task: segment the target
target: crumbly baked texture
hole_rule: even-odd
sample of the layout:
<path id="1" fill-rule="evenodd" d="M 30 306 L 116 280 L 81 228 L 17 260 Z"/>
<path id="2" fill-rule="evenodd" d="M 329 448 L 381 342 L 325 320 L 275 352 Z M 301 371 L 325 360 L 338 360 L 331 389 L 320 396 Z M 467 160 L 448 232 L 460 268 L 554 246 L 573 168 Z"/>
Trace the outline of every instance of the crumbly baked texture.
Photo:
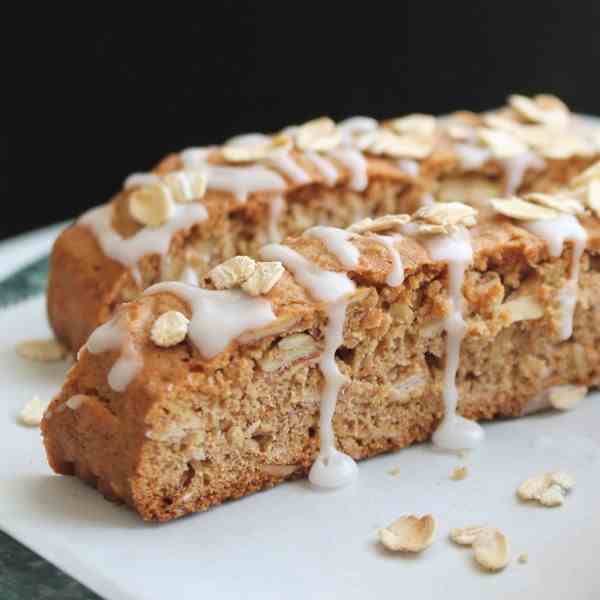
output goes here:
<path id="1" fill-rule="evenodd" d="M 108 496 L 129 503 L 144 519 L 164 521 L 209 507 L 306 474 L 318 451 L 319 392 L 324 379 L 316 363 L 322 350 L 327 318 L 323 307 L 286 271 L 264 298 L 269 300 L 277 317 L 275 325 L 243 335 L 211 360 L 205 360 L 189 340 L 165 349 L 153 343 L 150 332 L 157 317 L 170 310 L 191 317 L 191 306 L 172 293 L 155 293 L 120 306 L 120 319 L 143 359 L 143 367 L 123 393 L 114 392 L 106 377 L 119 354 L 114 351 L 93 354 L 85 348 L 41 424 L 49 462 L 56 472 L 80 476 Z M 600 385 L 600 220 L 588 215 L 579 219 L 590 237 L 583 255 L 572 337 L 560 342 L 558 294 L 569 277 L 573 244 L 567 242 L 561 257 L 551 257 L 547 243 L 513 221 L 497 215 L 470 229 L 475 261 L 467 271 L 463 291 L 467 333 L 462 345 L 457 382 L 460 393 L 459 413 L 475 420 L 520 416 L 532 398 L 550 387 L 565 384 Z M 359 265 L 348 274 L 358 286 L 347 312 L 342 345 L 335 354 L 338 368 L 350 380 L 339 397 L 333 423 L 338 448 L 357 460 L 428 439 L 444 414 L 441 396 L 445 348 L 442 321 L 449 311 L 446 265 L 432 261 L 422 245 L 408 236 L 396 244 L 405 267 L 405 282 L 396 288 L 385 284 L 393 263 L 387 248 L 368 235 L 352 239 L 360 254 Z M 326 270 L 348 272 L 320 239 L 299 236 L 284 243 Z"/>
<path id="2" fill-rule="evenodd" d="M 301 182 L 268 163 L 268 168 L 282 177 L 286 184 L 283 191 L 261 190 L 251 192 L 243 203 L 230 192 L 209 186 L 192 201 L 201 203 L 209 213 L 206 220 L 177 230 L 170 239 L 166 258 L 150 251 L 132 267 L 107 257 L 90 227 L 78 221 L 58 238 L 52 251 L 48 295 L 48 315 L 56 336 L 73 351 L 81 347 L 93 329 L 109 318 L 120 303 L 136 298 L 146 287 L 160 280 L 178 280 L 187 267 L 200 279 L 212 267 L 235 255 L 253 255 L 267 241 L 274 224 L 282 237 L 300 235 L 305 229 L 318 224 L 345 227 L 364 217 L 414 211 L 429 193 L 444 201 L 458 199 L 478 206 L 483 198 L 514 191 L 547 191 L 559 188 L 600 156 L 600 135 L 580 123 L 558 100 L 544 96 L 532 100 L 512 98 L 509 108 L 480 115 L 464 112 L 445 119 L 422 116 L 386 121 L 373 131 L 356 131 L 346 143 L 359 150 L 366 163 L 367 186 L 359 191 L 352 184 L 352 170 L 334 154 L 319 153 L 338 171 L 332 184 L 307 156 L 312 146 L 317 154 L 338 134 L 325 119 L 310 123 L 289 136 L 292 144 L 286 155 L 307 177 Z M 138 222 L 140 211 L 131 209 L 131 197 L 140 189 L 135 185 L 119 192 L 111 201 L 113 231 L 127 239 L 147 229 Z M 257 159 L 250 163 L 228 146 L 209 150 L 206 164 L 235 167 L 265 163 L 263 146 L 253 146 Z M 181 154 L 165 158 L 152 172 L 159 177 L 184 172 L 187 166 Z M 286 144 L 286 134 L 272 138 L 271 145 Z"/>

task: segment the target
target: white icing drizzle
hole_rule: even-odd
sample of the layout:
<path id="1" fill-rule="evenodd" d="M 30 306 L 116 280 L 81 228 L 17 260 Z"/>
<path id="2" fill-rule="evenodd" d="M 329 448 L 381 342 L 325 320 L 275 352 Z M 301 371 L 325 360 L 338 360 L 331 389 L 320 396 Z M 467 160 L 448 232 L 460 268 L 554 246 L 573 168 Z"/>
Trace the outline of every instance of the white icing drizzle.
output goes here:
<path id="1" fill-rule="evenodd" d="M 345 166 L 350 172 L 350 176 L 349 187 L 356 191 L 364 191 L 368 184 L 367 162 L 363 154 L 359 151 L 350 147 L 339 147 L 327 153 Z"/>
<path id="2" fill-rule="evenodd" d="M 325 181 L 327 185 L 332 186 L 335 184 L 339 176 L 338 170 L 332 162 L 318 153 L 313 151 L 307 151 L 305 154 L 305 158 L 313 164 Z"/>
<path id="3" fill-rule="evenodd" d="M 152 286 L 144 292 L 144 296 L 160 293 L 171 293 L 189 304 L 192 312 L 188 332 L 189 338 L 204 358 L 211 359 L 222 352 L 240 335 L 245 332 L 259 329 L 273 322 L 276 318 L 271 305 L 266 299 L 252 297 L 239 290 L 216 291 L 190 286 L 180 282 L 164 282 Z"/>
<path id="4" fill-rule="evenodd" d="M 228 166 L 205 164 L 208 188 L 232 193 L 240 203 L 245 203 L 250 193 L 262 191 L 284 191 L 287 186 L 285 180 L 276 172 L 261 165 L 256 164 L 248 166 Z"/>
<path id="5" fill-rule="evenodd" d="M 540 170 L 545 167 L 545 161 L 536 154 L 532 152 L 526 152 L 522 154 L 500 161 L 506 174 L 505 193 L 509 195 L 515 193 L 522 184 L 524 176 L 529 169 Z"/>
<path id="6" fill-rule="evenodd" d="M 336 449 L 332 421 L 338 396 L 346 380 L 340 372 L 335 359 L 336 350 L 343 344 L 343 331 L 349 296 L 356 290 L 356 286 L 345 273 L 334 272 L 323 270 L 292 249 L 281 245 L 273 244 L 264 247 L 261 251 L 262 257 L 267 260 L 279 260 L 293 273 L 297 281 L 308 290 L 315 300 L 327 303 L 326 309 L 328 320 L 325 336 L 325 348 L 318 364 L 324 378 L 324 386 L 321 393 L 320 414 L 320 452 L 309 473 L 309 479 L 314 485 L 322 487 L 340 487 L 353 481 L 357 474 L 357 467 L 352 458 Z"/>
<path id="7" fill-rule="evenodd" d="M 492 152 L 486 148 L 470 144 L 455 144 L 454 147 L 460 165 L 463 170 L 468 171 L 480 169 L 485 163 L 492 159 Z"/>
<path id="8" fill-rule="evenodd" d="M 410 159 L 402 159 L 397 161 L 396 166 L 402 171 L 412 177 L 418 177 L 420 170 L 420 166 L 418 162 L 414 160 Z"/>
<path id="9" fill-rule="evenodd" d="M 579 284 L 580 262 L 588 240 L 588 236 L 586 231 L 575 217 L 565 214 L 555 219 L 534 221 L 523 223 L 524 227 L 535 235 L 543 239 L 548 245 L 551 256 L 555 258 L 560 257 L 563 251 L 565 242 L 570 240 L 573 244 L 573 250 L 569 277 L 565 286 L 560 290 L 559 295 L 561 318 L 559 336 L 562 341 L 569 339 L 572 335 L 574 314 L 577 302 Z"/>
<path id="10" fill-rule="evenodd" d="M 350 241 L 353 236 L 353 234 L 346 230 L 334 227 L 324 226 L 315 226 L 305 231 L 304 235 L 310 237 L 316 238 L 324 242 L 327 248 L 342 264 L 347 269 L 353 269 L 358 266 L 360 255 L 359 249 Z"/>
<path id="11" fill-rule="evenodd" d="M 124 189 L 128 189 L 136 187 L 148 186 L 155 185 L 160 183 L 160 179 L 158 175 L 151 173 L 133 173 L 126 178 L 123 184 Z"/>
<path id="12" fill-rule="evenodd" d="M 168 253 L 172 237 L 177 231 L 184 230 L 207 219 L 208 213 L 203 205 L 196 203 L 176 204 L 174 215 L 168 222 L 161 226 L 153 228 L 145 227 L 129 238 L 124 238 L 112 228 L 112 204 L 105 205 L 92 209 L 86 213 L 78 220 L 78 224 L 89 227 L 94 234 L 104 254 L 128 268 L 135 267 L 138 261 L 144 256 L 151 254 L 157 254 L 163 257 Z"/>
<path id="13" fill-rule="evenodd" d="M 80 394 L 77 394 L 72 396 L 66 401 L 64 405 L 68 408 L 72 410 L 77 410 L 81 405 L 87 401 L 88 396 Z"/>
<path id="14" fill-rule="evenodd" d="M 462 289 L 466 270 L 473 260 L 473 252 L 468 230 L 461 226 L 457 233 L 449 235 L 424 236 L 421 240 L 433 260 L 446 263 L 448 268 L 449 313 L 444 320 L 444 327 L 446 334 L 446 360 L 444 373 L 443 396 L 445 412 L 443 420 L 433 435 L 433 443 L 438 447 L 449 450 L 457 450 L 473 448 L 482 441 L 484 435 L 483 430 L 477 423 L 466 419 L 457 414 L 458 394 L 456 383 L 462 341 L 466 332 L 466 324 L 462 315 L 463 299 Z"/>
<path id="15" fill-rule="evenodd" d="M 310 176 L 300 166 L 288 152 L 279 152 L 269 157 L 266 162 L 289 178 L 294 184 L 306 184 L 311 182 Z"/>
<path id="16" fill-rule="evenodd" d="M 199 286 L 199 281 L 198 276 L 195 270 L 189 265 L 185 265 L 181 273 L 180 277 L 180 281 L 183 283 L 194 286 Z"/>
<path id="17" fill-rule="evenodd" d="M 134 345 L 128 333 L 120 324 L 121 315 L 117 314 L 110 320 L 93 331 L 87 341 L 85 347 L 90 353 L 95 354 L 113 350 L 119 350 L 120 354 L 108 374 L 108 384 L 115 392 L 123 392 L 143 367 L 143 360 Z"/>
<path id="18" fill-rule="evenodd" d="M 396 246 L 396 242 L 401 240 L 403 236 L 395 235 L 381 235 L 375 234 L 371 237 L 376 240 L 388 249 L 392 258 L 392 270 L 387 274 L 386 283 L 391 287 L 397 287 L 404 282 L 404 268 L 402 259 Z"/>
<path id="19" fill-rule="evenodd" d="M 277 243 L 281 241 L 282 237 L 279 227 L 279 222 L 284 211 L 285 211 L 286 205 L 284 198 L 280 195 L 277 195 L 270 200 L 269 207 L 268 240 L 271 243 Z"/>

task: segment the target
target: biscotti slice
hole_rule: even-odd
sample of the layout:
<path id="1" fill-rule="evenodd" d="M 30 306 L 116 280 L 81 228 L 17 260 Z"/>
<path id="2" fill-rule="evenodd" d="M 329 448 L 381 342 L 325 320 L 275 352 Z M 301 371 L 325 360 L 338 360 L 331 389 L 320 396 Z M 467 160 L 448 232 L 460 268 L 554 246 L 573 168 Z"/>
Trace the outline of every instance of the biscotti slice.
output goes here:
<path id="1" fill-rule="evenodd" d="M 315 485 L 336 486 L 350 482 L 357 472 L 355 461 L 432 437 L 441 448 L 471 448 L 483 439 L 483 431 L 474 420 L 520 415 L 540 406 L 540 398 L 557 398 L 574 384 L 582 388 L 600 384 L 600 219 L 573 196 L 541 195 L 491 200 L 496 215 L 478 221 L 475 209 L 461 203 L 431 203 L 411 216 L 398 215 L 363 221 L 346 230 L 326 228 L 262 248 L 259 262 L 243 256 L 214 271 L 207 283 L 222 289 L 197 288 L 178 282 L 156 284 L 135 301 L 121 305 L 112 319 L 93 333 L 43 420 L 43 434 L 49 461 L 56 472 L 76 475 L 97 485 L 101 492 L 129 503 L 144 519 L 165 521 L 308 473 Z"/>
<path id="2" fill-rule="evenodd" d="M 379 123 L 372 119 L 357 116 L 337 124 L 324 117 L 270 136 L 255 134 L 236 137 L 222 146 L 189 149 L 165 159 L 152 173 L 132 175 L 110 203 L 86 213 L 58 238 L 52 253 L 48 297 L 48 314 L 57 337 L 75 351 L 97 325 L 109 319 L 118 303 L 134 299 L 148 286 L 165 279 L 195 282 L 216 265 L 236 255 L 256 256 L 260 246 L 287 236 L 296 236 L 314 225 L 345 227 L 362 218 L 405 212 L 410 213 L 434 196 L 443 201 L 460 200 L 481 208 L 482 200 L 505 193 L 555 190 L 600 156 L 600 131 L 569 112 L 560 100 L 542 95 L 532 100 L 517 96 L 502 110 L 478 115 L 464 112 L 440 119 L 427 115 L 411 115 Z"/>

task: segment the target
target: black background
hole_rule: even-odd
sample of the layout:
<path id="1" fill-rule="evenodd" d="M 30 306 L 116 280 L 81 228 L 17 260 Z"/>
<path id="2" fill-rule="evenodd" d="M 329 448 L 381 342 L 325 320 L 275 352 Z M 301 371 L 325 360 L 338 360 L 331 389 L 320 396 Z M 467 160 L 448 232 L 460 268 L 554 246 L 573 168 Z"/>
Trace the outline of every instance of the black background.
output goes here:
<path id="1" fill-rule="evenodd" d="M 165 154 L 185 147 L 221 141 L 238 132 L 276 130 L 285 125 L 324 114 L 337 119 L 360 113 L 384 118 L 412 111 L 439 113 L 459 108 L 482 109 L 500 104 L 509 92 L 554 92 L 566 100 L 573 110 L 600 114 L 600 2 L 413 2 L 342 2 L 203 2 L 193 5 L 144 5 L 135 13 L 101 11 L 101 4 L 45 14 L 34 8 L 19 34 L 24 41 L 4 58 L 17 66 L 14 86 L 6 86 L 4 94 L 14 95 L 15 111 L 4 115 L 6 129 L 14 117 L 18 149 L 12 164 L 12 196 L 8 188 L 8 135 L 2 137 L 1 154 L 4 215 L 0 225 L 0 238 L 74 216 L 89 207 L 106 201 L 130 172 L 148 169 Z"/>

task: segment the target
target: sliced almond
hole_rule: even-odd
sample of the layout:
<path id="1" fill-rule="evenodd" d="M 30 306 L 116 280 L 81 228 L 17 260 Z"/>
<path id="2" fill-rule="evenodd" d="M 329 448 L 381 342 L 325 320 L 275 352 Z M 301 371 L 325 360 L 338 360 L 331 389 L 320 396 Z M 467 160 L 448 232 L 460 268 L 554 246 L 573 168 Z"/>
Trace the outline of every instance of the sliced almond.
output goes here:
<path id="1" fill-rule="evenodd" d="M 293 142 L 290 136 L 282 133 L 255 143 L 235 143 L 227 144 L 222 148 L 221 152 L 224 159 L 230 162 L 242 162 L 240 163 L 260 161 L 277 152 L 291 149 Z"/>
<path id="2" fill-rule="evenodd" d="M 341 143 L 341 135 L 337 128 L 335 123 L 329 117 L 323 117 L 309 121 L 299 127 L 296 133 L 295 140 L 296 145 L 299 149 L 307 151 L 325 152 L 333 149 Z"/>
<path id="3" fill-rule="evenodd" d="M 490 149 L 494 157 L 498 159 L 506 159 L 526 153 L 529 148 L 514 136 L 505 131 L 483 127 L 478 130 L 478 136 L 483 143 Z"/>
<path id="4" fill-rule="evenodd" d="M 588 392 L 588 388 L 585 386 L 567 385 L 562 385 L 560 386 L 554 386 L 548 390 L 548 398 L 551 405 L 555 409 L 564 411 L 571 410 L 581 402 Z"/>
<path id="5" fill-rule="evenodd" d="M 485 529 L 477 536 L 472 545 L 476 562 L 484 569 L 493 572 L 501 570 L 505 568 L 509 561 L 509 545 L 506 537 L 499 529 Z"/>
<path id="6" fill-rule="evenodd" d="M 391 121 L 391 125 L 395 132 L 402 134 L 414 134 L 425 137 L 430 137 L 434 135 L 436 128 L 436 118 L 431 115 L 414 113 Z"/>
<path id="7" fill-rule="evenodd" d="M 43 362 L 54 362 L 62 360 L 66 358 L 68 354 L 68 350 L 59 342 L 53 338 L 48 339 L 41 339 L 29 340 L 21 342 L 16 346 L 16 350 L 19 356 L 28 360 Z"/>
<path id="8" fill-rule="evenodd" d="M 256 268 L 256 262 L 251 258 L 247 256 L 236 256 L 213 268 L 208 274 L 209 277 L 217 289 L 229 289 L 241 286 L 254 272 Z"/>
<path id="9" fill-rule="evenodd" d="M 145 226 L 152 227 L 157 227 L 167 222 L 173 215 L 175 207 L 171 192 L 165 184 L 136 188 L 131 194 L 129 198 L 129 211 L 132 217 L 139 223 Z"/>
<path id="10" fill-rule="evenodd" d="M 584 206 L 576 199 L 563 194 L 555 195 L 540 193 L 532 193 L 522 196 L 524 200 L 555 210 L 559 212 L 574 215 L 583 214 L 585 210 Z"/>
<path id="11" fill-rule="evenodd" d="M 470 546 L 475 542 L 475 539 L 488 527 L 480 525 L 472 525 L 464 527 L 451 529 L 450 538 L 454 543 L 461 545 Z"/>
<path id="12" fill-rule="evenodd" d="M 270 351 L 261 359 L 260 364 L 262 370 L 268 373 L 277 371 L 292 364 L 297 361 L 319 356 L 320 348 L 316 341 L 309 334 L 298 333 L 286 337 L 281 340 L 274 349 Z"/>
<path id="13" fill-rule="evenodd" d="M 24 425 L 31 427 L 36 427 L 40 425 L 45 411 L 49 403 L 42 403 L 40 399 L 37 395 L 34 395 L 32 399 L 24 406 L 19 415 L 20 422 Z"/>
<path id="14" fill-rule="evenodd" d="M 527 295 L 523 295 L 506 301 L 498 308 L 508 319 L 508 324 L 529 320 L 535 320 L 544 316 L 544 308 L 534 297 Z"/>
<path id="15" fill-rule="evenodd" d="M 267 294 L 281 278 L 285 270 L 283 264 L 277 260 L 272 262 L 257 262 L 254 272 L 243 282 L 241 286 L 244 291 L 253 296 L 258 296 L 262 294 Z"/>
<path id="16" fill-rule="evenodd" d="M 592 181 L 600 181 L 600 160 L 599 160 L 573 178 L 571 181 L 571 186 L 578 186 L 586 184 Z"/>
<path id="17" fill-rule="evenodd" d="M 556 160 L 564 160 L 576 156 L 591 156 L 595 153 L 595 149 L 592 144 L 580 136 L 565 134 L 554 136 L 546 143 L 537 148 L 539 152 L 543 157 Z"/>
<path id="18" fill-rule="evenodd" d="M 559 213 L 555 210 L 525 201 L 517 197 L 513 196 L 508 198 L 494 198 L 490 200 L 492 207 L 499 213 L 514 219 L 526 221 L 539 220 L 548 220 L 558 218 Z"/>
<path id="19" fill-rule="evenodd" d="M 430 155 L 434 147 L 434 143 L 433 139 L 411 133 L 399 135 L 389 130 L 384 129 L 380 129 L 374 132 L 369 132 L 357 137 L 357 144 L 365 151 L 372 154 L 387 156 L 395 158 L 423 159 Z"/>
<path id="20" fill-rule="evenodd" d="M 185 315 L 178 311 L 171 310 L 160 315 L 155 321 L 151 329 L 150 336 L 152 340 L 157 346 L 165 348 L 171 347 L 176 345 L 183 341 L 186 337 L 188 332 L 189 320 Z"/>
<path id="21" fill-rule="evenodd" d="M 511 95 L 509 98 L 509 105 L 516 111 L 519 116 L 528 121 L 536 123 L 540 123 L 557 127 L 563 127 L 567 125 L 570 117 L 568 108 L 562 101 L 554 96 L 548 95 L 539 95 L 532 99 L 521 95 Z"/>
<path id="22" fill-rule="evenodd" d="M 444 203 L 438 202 L 434 202 L 418 209 L 413 216 L 413 221 L 432 225 L 447 226 L 455 226 L 462 225 L 468 227 L 474 226 L 477 222 L 476 218 L 477 210 L 470 206 L 459 202 L 450 202 Z"/>
<path id="23" fill-rule="evenodd" d="M 426 515 L 420 518 L 413 515 L 401 517 L 397 520 L 387 527 L 378 530 L 378 536 L 381 543 L 390 550 L 395 551 L 418 553 L 426 549 L 432 544 L 435 534 L 435 521 L 432 515 Z"/>
<path id="24" fill-rule="evenodd" d="M 408 223 L 411 219 L 409 215 L 403 214 L 398 215 L 386 215 L 375 219 L 369 218 L 364 219 L 348 227 L 348 231 L 358 234 L 361 234 L 369 232 L 380 232 L 385 231 L 400 230 L 402 226 Z"/>

